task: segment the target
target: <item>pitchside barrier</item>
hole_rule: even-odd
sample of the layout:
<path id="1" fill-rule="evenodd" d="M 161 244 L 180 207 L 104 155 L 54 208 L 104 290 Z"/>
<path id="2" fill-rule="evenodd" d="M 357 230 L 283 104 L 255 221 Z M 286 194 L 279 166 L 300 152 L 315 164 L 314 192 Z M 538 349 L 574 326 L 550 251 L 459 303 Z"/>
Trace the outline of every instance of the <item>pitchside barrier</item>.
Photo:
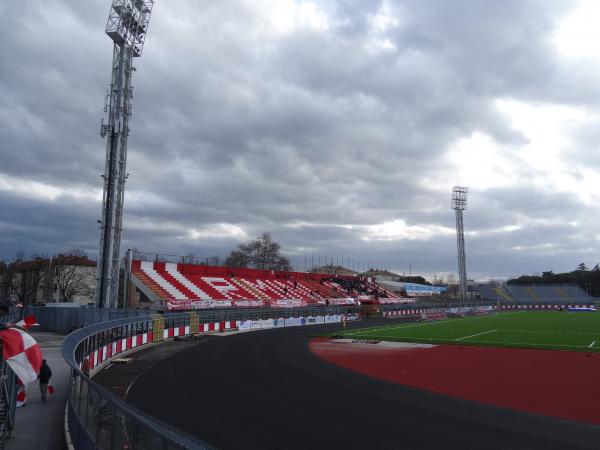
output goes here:
<path id="1" fill-rule="evenodd" d="M 264 309 L 247 311 L 233 310 L 226 311 L 194 312 L 128 318 L 93 324 L 74 331 L 65 338 L 62 349 L 63 356 L 70 367 L 72 374 L 69 387 L 66 417 L 70 440 L 76 450 L 127 448 L 162 449 L 213 449 L 210 445 L 138 410 L 95 382 L 89 376 L 114 359 L 153 343 L 157 344 L 167 339 L 205 332 L 214 333 L 230 330 L 268 329 L 286 326 L 298 326 L 356 320 L 359 316 L 359 308 L 335 307 L 317 307 L 298 310 L 270 310 Z"/>
<path id="2" fill-rule="evenodd" d="M 457 317 L 489 314 L 497 311 L 496 306 L 487 304 L 489 305 L 471 306 L 439 307 L 438 308 L 418 307 L 406 308 L 384 311 L 383 315 L 386 317 L 420 317 L 421 319 L 431 321 L 444 319 L 448 317 Z"/>
<path id="3" fill-rule="evenodd" d="M 146 310 L 102 309 L 91 307 L 47 307 L 37 306 L 25 308 L 24 315 L 34 315 L 40 325 L 35 330 L 66 334 L 78 328 L 84 327 L 92 324 L 105 322 L 118 319 L 133 318 L 146 319 L 154 313 Z M 336 307 L 330 305 L 329 307 L 321 306 L 315 306 L 295 308 L 270 308 L 266 307 L 256 308 L 240 308 L 234 309 L 230 308 L 199 310 L 195 311 L 205 322 L 212 322 L 230 320 L 258 319 L 272 317 L 289 317 L 295 315 L 322 315 L 325 311 L 334 310 L 340 313 L 356 311 L 356 307 L 346 307 L 342 306 Z M 12 308 L 20 318 L 20 308 Z"/>
<path id="4" fill-rule="evenodd" d="M 384 317 L 420 317 L 426 320 L 438 320 L 453 315 L 465 315 L 484 314 L 497 311 L 522 310 L 565 310 L 574 306 L 581 308 L 592 309 L 597 306 L 592 304 L 549 303 L 529 303 L 499 304 L 501 305 L 483 304 L 465 306 L 441 307 L 434 308 L 425 306 L 418 306 L 412 305 L 399 308 L 387 309 L 383 311 Z"/>
<path id="5" fill-rule="evenodd" d="M 596 306 L 590 303 L 584 304 L 574 304 L 565 302 L 560 304 L 556 303 L 548 304 L 549 303 L 541 304 L 534 303 L 530 303 L 512 304 L 504 304 L 500 305 L 500 310 L 549 310 L 566 309 L 575 306 L 581 308 L 593 308 Z"/>

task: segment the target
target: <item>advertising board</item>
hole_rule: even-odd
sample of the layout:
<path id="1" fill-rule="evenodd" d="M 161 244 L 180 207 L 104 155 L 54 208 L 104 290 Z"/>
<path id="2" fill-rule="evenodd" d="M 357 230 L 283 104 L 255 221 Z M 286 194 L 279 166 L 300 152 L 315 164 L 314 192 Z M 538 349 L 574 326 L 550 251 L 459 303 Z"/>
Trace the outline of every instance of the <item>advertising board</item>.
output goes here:
<path id="1" fill-rule="evenodd" d="M 262 319 L 261 321 L 260 319 L 261 328 L 272 328 L 274 327 L 274 323 L 273 319 Z"/>
<path id="2" fill-rule="evenodd" d="M 249 320 L 242 320 L 244 321 L 239 321 L 237 322 L 239 331 L 240 330 L 247 330 L 251 329 L 251 321 Z"/>
<path id="3" fill-rule="evenodd" d="M 273 326 L 276 327 L 284 327 L 286 326 L 284 318 L 273 319 Z"/>

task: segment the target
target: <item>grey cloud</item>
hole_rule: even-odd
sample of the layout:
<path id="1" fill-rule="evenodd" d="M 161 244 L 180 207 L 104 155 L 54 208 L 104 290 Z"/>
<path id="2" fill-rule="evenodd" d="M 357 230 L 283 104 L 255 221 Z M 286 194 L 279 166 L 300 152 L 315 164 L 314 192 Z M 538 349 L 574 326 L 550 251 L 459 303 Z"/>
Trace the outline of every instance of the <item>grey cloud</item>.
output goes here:
<path id="1" fill-rule="evenodd" d="M 446 152 L 456 140 L 481 131 L 511 152 L 521 184 L 514 188 L 473 191 L 465 221 L 477 234 L 467 241 L 469 268 L 481 276 L 512 274 L 516 267 L 531 271 L 571 263 L 590 246 L 583 238 L 598 210 L 583 213 L 580 199 L 541 191 L 527 183 L 533 167 L 521 166 L 517 150 L 528 142 L 495 107 L 496 98 L 597 107 L 599 89 L 590 72 L 566 77 L 569 68 L 552 47 L 551 32 L 574 4 L 539 1 L 478 2 L 474 1 L 390 2 L 391 11 L 400 14 L 399 25 L 379 34 L 394 44 L 396 48 L 379 52 L 367 48 L 373 33 L 368 18 L 377 12 L 383 2 L 316 2 L 331 15 L 331 27 L 324 32 L 306 27 L 279 34 L 265 32 L 266 13 L 250 3 L 229 0 L 206 5 L 184 0 L 156 4 L 143 57 L 135 61 L 134 104 L 129 153 L 124 246 L 165 253 L 226 254 L 242 237 L 231 235 L 195 239 L 189 234 L 231 223 L 251 237 L 269 229 L 300 268 L 304 263 L 303 248 L 324 256 L 348 255 L 401 271 L 410 264 L 426 273 L 455 271 L 454 237 L 434 236 L 425 240 L 364 241 L 364 227 L 402 219 L 410 226 L 454 227 L 454 213 L 449 209 L 450 186 L 443 185 L 452 175 Z M 4 42 L 3 59 L 13 63 L 0 65 L 0 176 L 40 182 L 70 190 L 99 190 L 105 148 L 97 133 L 110 72 L 111 44 L 103 32 L 109 1 L 53 1 L 0 5 L 0 38 Z M 9 258 L 16 248 L 48 253 L 63 247 L 84 247 L 92 253 L 97 243 L 99 203 L 87 200 L 85 204 L 68 196 L 58 201 L 31 200 L 12 193 L 3 198 L 0 257 Z M 593 132 L 574 129 L 576 140 L 569 158 L 577 158 L 585 143 L 593 143 Z M 555 242 L 554 255 L 533 247 L 525 252 L 513 248 L 529 243 Z M 520 231 L 490 232 L 516 223 L 524 224 Z M 592 169 L 597 170 L 597 159 L 589 158 Z M 441 184 L 428 187 L 425 177 Z M 533 219 L 548 219 L 547 227 Z"/>

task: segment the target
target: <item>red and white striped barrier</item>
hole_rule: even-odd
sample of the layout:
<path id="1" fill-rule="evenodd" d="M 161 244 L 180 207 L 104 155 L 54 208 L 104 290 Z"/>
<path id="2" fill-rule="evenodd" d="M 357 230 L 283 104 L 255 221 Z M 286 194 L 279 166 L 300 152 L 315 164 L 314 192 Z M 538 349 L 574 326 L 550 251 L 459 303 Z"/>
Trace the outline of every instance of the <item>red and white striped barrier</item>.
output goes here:
<path id="1" fill-rule="evenodd" d="M 153 336 L 152 332 L 148 332 L 140 334 L 134 336 L 130 336 L 107 344 L 94 351 L 88 355 L 89 361 L 89 369 L 95 369 L 94 368 L 119 354 L 131 349 L 153 342 Z"/>
<path id="2" fill-rule="evenodd" d="M 404 309 L 402 310 L 384 311 L 384 317 L 391 317 L 406 316 L 410 316 L 419 315 L 425 310 L 415 309 Z"/>

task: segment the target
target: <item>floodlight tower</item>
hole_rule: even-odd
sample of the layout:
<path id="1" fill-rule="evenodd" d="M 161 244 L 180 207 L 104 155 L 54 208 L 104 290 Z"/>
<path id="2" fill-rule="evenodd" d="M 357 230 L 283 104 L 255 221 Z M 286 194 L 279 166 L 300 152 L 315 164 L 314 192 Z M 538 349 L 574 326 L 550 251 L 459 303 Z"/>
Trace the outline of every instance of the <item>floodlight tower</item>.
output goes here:
<path id="1" fill-rule="evenodd" d="M 451 207 L 455 210 L 456 216 L 456 225 L 457 241 L 458 259 L 459 281 L 459 291 L 460 297 L 463 302 L 466 301 L 467 295 L 467 286 L 466 263 L 464 240 L 463 211 L 467 209 L 467 204 L 468 188 L 461 186 L 454 186 L 452 192 L 452 200 Z"/>
<path id="2" fill-rule="evenodd" d="M 99 222 L 101 231 L 97 270 L 96 303 L 99 308 L 117 307 L 119 284 L 120 254 L 124 193 L 126 177 L 127 140 L 129 133 L 128 121 L 131 115 L 132 105 L 132 94 L 131 77 L 134 70 L 133 57 L 141 57 L 154 0 L 113 0 L 110 10 L 105 32 L 113 40 L 112 78 L 104 110 L 107 114 L 107 123 L 101 122 L 101 136 L 107 138 L 105 168 L 103 179 L 103 195 L 102 216 Z"/>

